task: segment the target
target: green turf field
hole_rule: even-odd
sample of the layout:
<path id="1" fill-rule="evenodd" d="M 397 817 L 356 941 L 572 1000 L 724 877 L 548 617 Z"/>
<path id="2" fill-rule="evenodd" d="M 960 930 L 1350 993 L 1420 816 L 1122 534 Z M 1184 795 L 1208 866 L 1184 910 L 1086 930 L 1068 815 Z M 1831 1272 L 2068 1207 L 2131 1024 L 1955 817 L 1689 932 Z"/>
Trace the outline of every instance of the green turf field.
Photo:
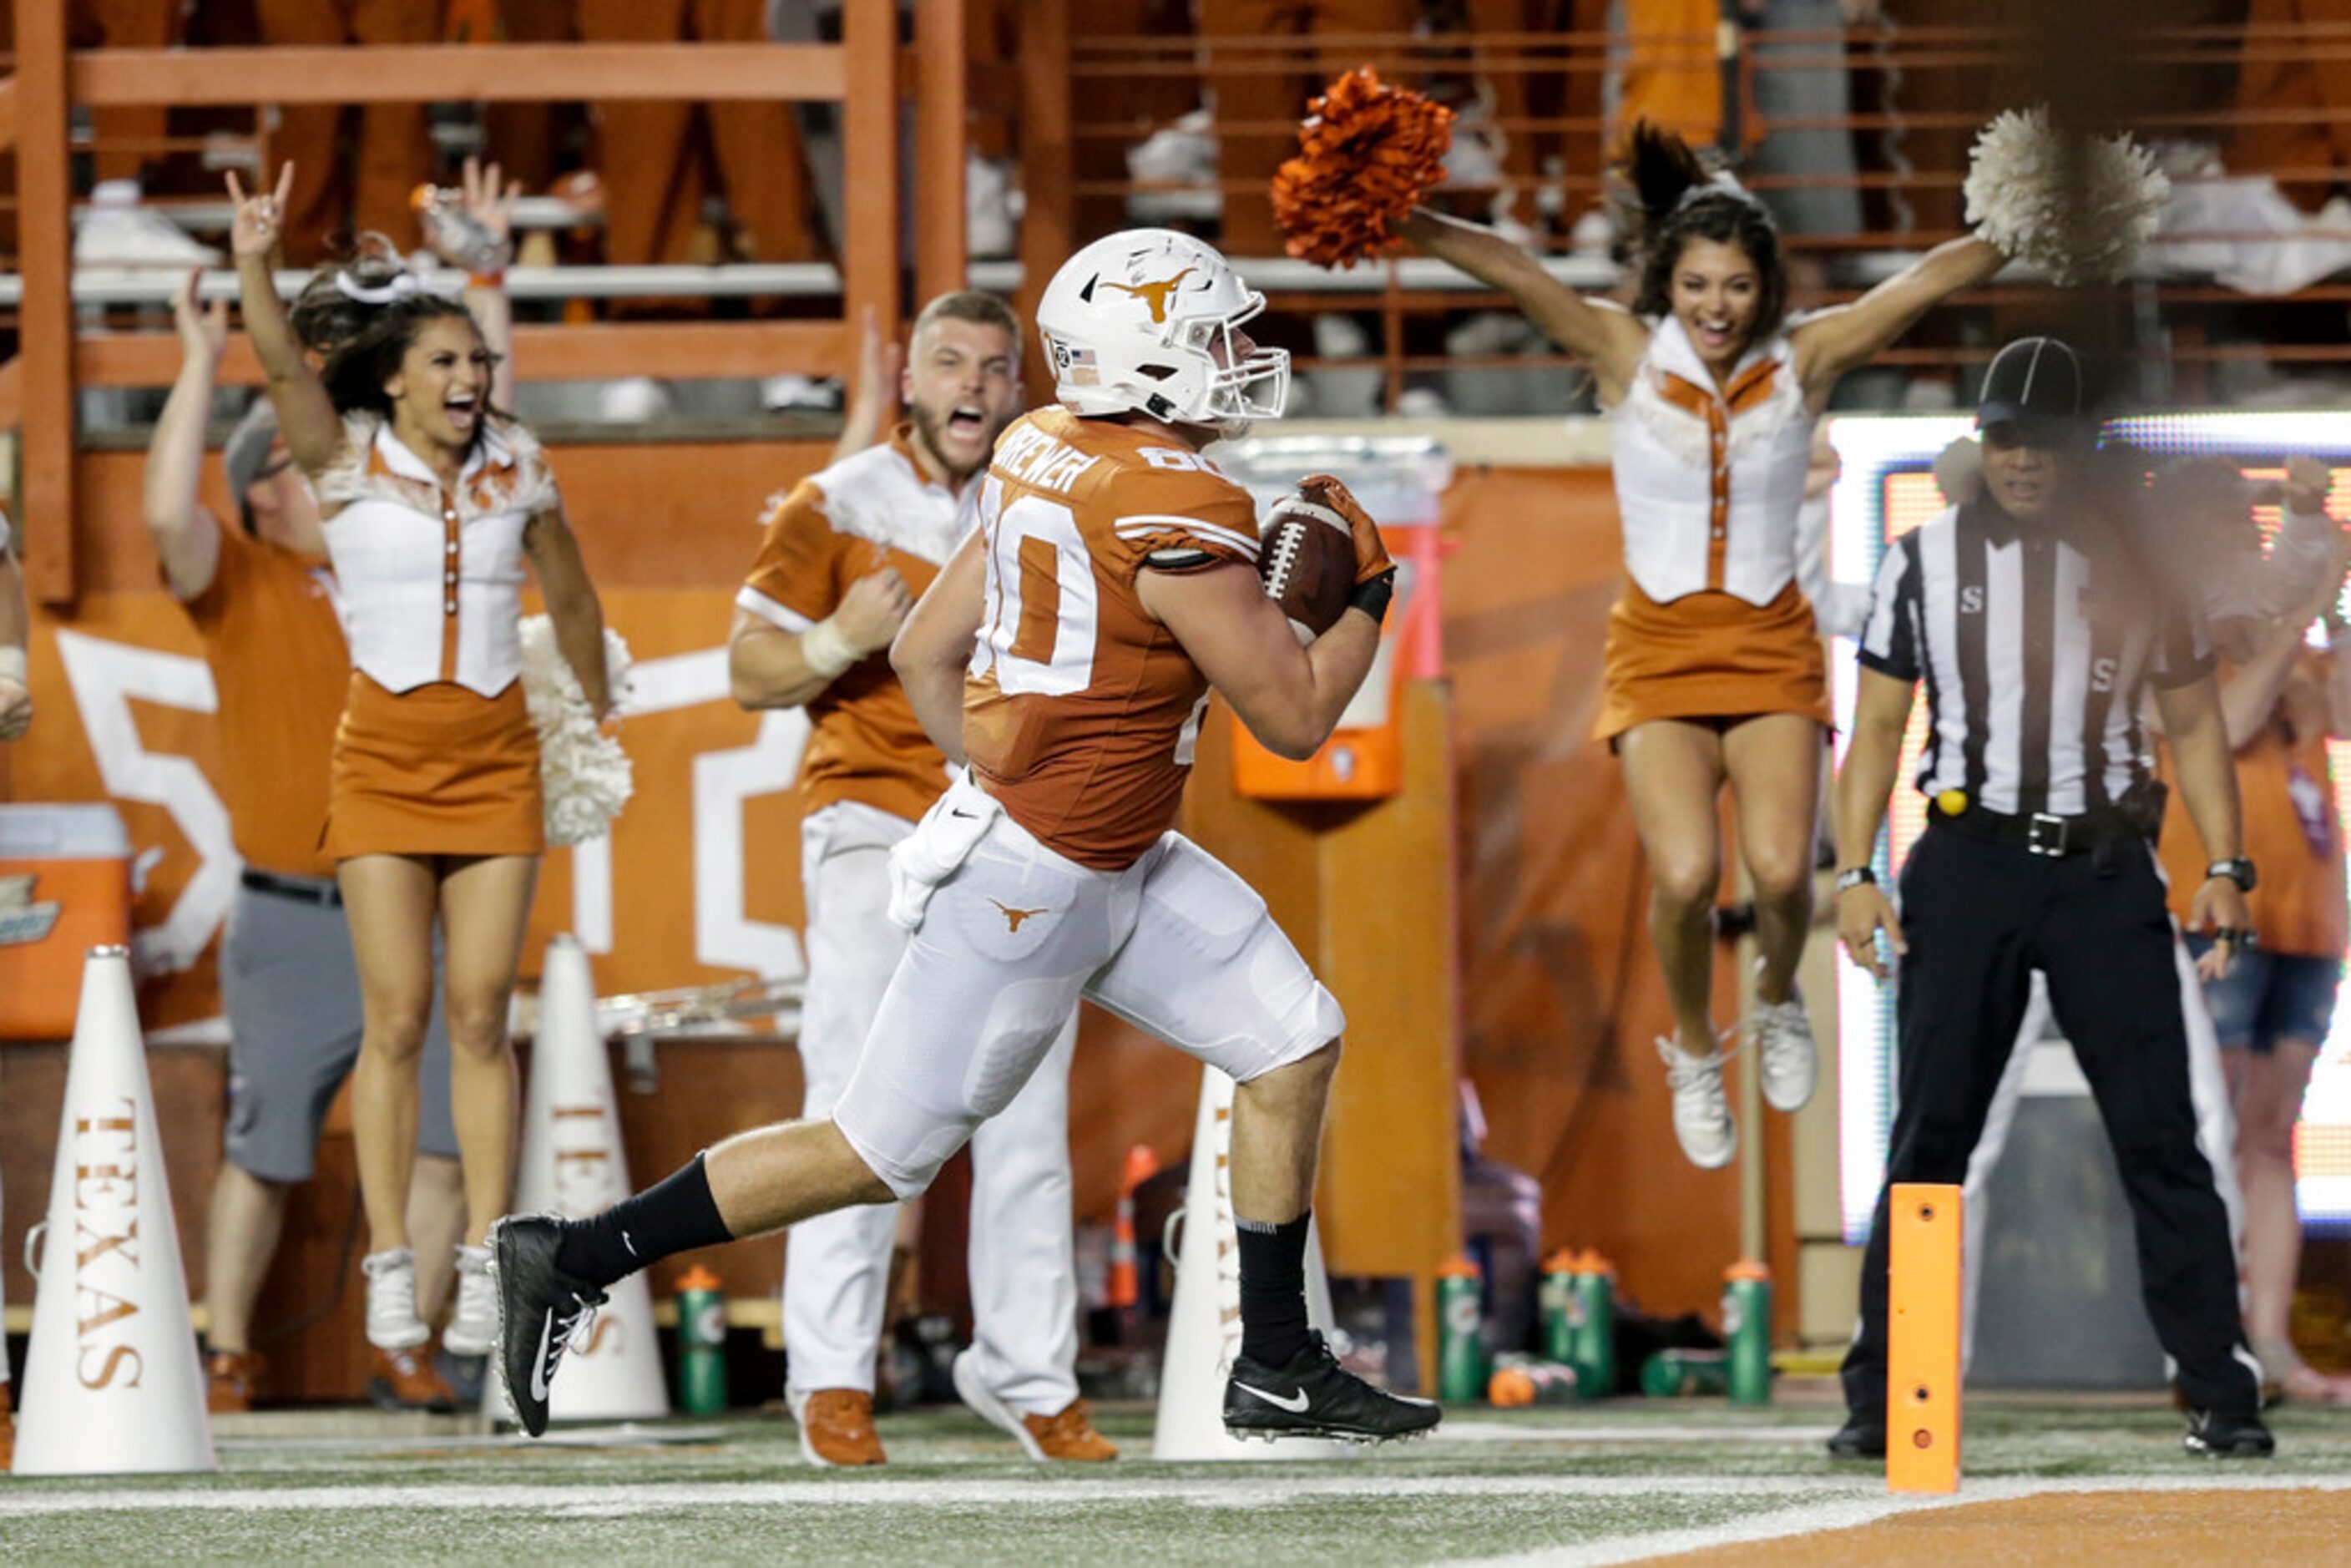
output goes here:
<path id="1" fill-rule="evenodd" d="M 1002 1437 L 959 1409 L 883 1418 L 893 1463 L 883 1472 L 820 1471 L 800 1462 L 791 1424 L 777 1416 L 670 1424 L 677 1442 L 634 1441 L 606 1427 L 588 1440 L 535 1444 L 476 1436 L 466 1423 L 340 1413 L 262 1414 L 217 1423 L 222 1469 L 213 1477 L 0 1479 L 0 1557 L 69 1563 L 618 1561 L 695 1568 L 716 1562 L 927 1563 L 1213 1562 L 1395 1563 L 1533 1554 L 1560 1563 L 1624 1561 L 1706 1541 L 1862 1522 L 1886 1511 L 1880 1475 L 1828 1462 L 1819 1446 L 1838 1414 L 1815 1385 L 1765 1411 L 1700 1400 L 1537 1412 L 1454 1411 L 1437 1439 L 1329 1463 L 1152 1465 L 1147 1409 L 1102 1411 L 1102 1426 L 1134 1457 L 1113 1466 L 1047 1469 L 1025 1464 Z M 2351 1476 L 2351 1415 L 2280 1411 L 2276 1461 L 2217 1467 L 2181 1452 L 2179 1417 L 2160 1404 L 1977 1398 L 1969 1410 L 1967 1497 L 2011 1496 L 2049 1486 L 2341 1484 Z"/>

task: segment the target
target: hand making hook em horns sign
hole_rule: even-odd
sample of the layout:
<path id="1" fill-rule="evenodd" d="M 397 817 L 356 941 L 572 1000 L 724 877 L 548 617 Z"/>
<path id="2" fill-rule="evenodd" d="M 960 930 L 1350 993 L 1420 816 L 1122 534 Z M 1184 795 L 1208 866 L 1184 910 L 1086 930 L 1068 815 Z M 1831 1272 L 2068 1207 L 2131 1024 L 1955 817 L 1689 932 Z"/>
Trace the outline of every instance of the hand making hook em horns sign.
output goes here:
<path id="1" fill-rule="evenodd" d="M 283 209 L 290 190 L 295 167 L 290 162 L 282 166 L 274 193 L 247 196 L 235 171 L 226 172 L 226 189 L 235 209 L 231 230 L 231 251 L 236 258 L 266 257 L 278 242 Z"/>

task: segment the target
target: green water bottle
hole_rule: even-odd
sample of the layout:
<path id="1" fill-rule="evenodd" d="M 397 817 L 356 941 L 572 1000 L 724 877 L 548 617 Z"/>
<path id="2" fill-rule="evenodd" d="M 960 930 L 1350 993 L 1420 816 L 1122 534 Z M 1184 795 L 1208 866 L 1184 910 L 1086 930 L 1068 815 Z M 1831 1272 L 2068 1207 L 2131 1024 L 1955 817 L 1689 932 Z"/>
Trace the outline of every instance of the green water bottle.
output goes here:
<path id="1" fill-rule="evenodd" d="M 678 1327 L 680 1407 L 687 1414 L 710 1415 L 723 1411 L 727 1406 L 727 1380 L 725 1359 L 727 1321 L 719 1277 L 698 1264 L 679 1279 L 676 1301 Z"/>
<path id="2" fill-rule="evenodd" d="M 1722 1303 L 1723 1329 L 1729 1369 L 1728 1392 L 1733 1403 L 1764 1406 L 1771 1397 L 1771 1284 L 1768 1267 L 1743 1258 L 1727 1270 Z"/>
<path id="3" fill-rule="evenodd" d="M 1614 1394 L 1616 1382 L 1613 1315 L 1614 1270 L 1605 1258 L 1595 1250 L 1581 1253 L 1571 1279 L 1571 1354 L 1566 1359 L 1576 1369 L 1579 1385 L 1587 1397 L 1600 1397 Z"/>
<path id="4" fill-rule="evenodd" d="M 1458 1256 L 1438 1270 L 1437 1290 L 1439 1344 L 1439 1397 L 1447 1402 L 1478 1400 L 1485 1395 L 1489 1372 L 1482 1337 L 1481 1281 L 1476 1266 Z"/>
<path id="5" fill-rule="evenodd" d="M 1543 1355 L 1549 1361 L 1572 1366 L 1575 1364 L 1571 1309 L 1577 1254 L 1564 1248 L 1545 1259 L 1539 1295 L 1543 1337 Z"/>
<path id="6" fill-rule="evenodd" d="M 1666 1398 L 1723 1394 L 1728 1389 L 1729 1375 L 1724 1352 L 1669 1348 L 1653 1354 L 1643 1362 L 1639 1377 L 1643 1393 L 1650 1397 Z"/>

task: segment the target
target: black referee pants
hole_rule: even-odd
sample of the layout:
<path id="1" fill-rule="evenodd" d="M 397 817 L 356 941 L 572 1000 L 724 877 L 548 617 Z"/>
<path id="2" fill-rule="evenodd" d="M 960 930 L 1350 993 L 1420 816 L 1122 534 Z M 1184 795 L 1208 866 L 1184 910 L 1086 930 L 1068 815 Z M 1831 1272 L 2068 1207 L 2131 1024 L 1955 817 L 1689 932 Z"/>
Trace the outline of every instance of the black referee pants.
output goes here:
<path id="1" fill-rule="evenodd" d="M 1886 1413 L 1889 1192 L 1892 1183 L 1962 1183 L 2027 1005 L 2031 971 L 2043 971 L 2054 1016 L 2074 1048 L 2108 1135 L 2135 1220 L 2142 1292 L 2150 1320 L 2190 1407 L 2242 1414 L 2259 1409 L 2259 1380 L 2241 1340 L 2237 1270 L 2226 1212 L 2197 1138 L 2172 928 L 2151 850 L 2133 841 L 2056 860 L 1930 827 L 1901 873 L 1901 915 L 1908 945 L 1897 996 L 1897 1103 L 1887 1164 L 1863 1269 L 1861 1323 L 1842 1368 L 1846 1402 L 1855 1417 L 1881 1422 Z"/>

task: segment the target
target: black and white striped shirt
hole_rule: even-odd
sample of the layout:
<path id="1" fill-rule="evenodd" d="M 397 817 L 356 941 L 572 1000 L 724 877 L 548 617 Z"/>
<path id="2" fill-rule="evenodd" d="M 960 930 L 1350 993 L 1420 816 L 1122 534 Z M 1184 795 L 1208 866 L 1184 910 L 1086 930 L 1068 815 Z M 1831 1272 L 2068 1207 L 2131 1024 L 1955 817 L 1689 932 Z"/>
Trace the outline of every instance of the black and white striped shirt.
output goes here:
<path id="1" fill-rule="evenodd" d="M 1859 655 L 1862 665 L 1907 683 L 1926 680 L 1929 727 L 1916 784 L 1929 796 L 1954 788 L 1991 812 L 2072 816 L 2113 806 L 2148 777 L 2152 762 L 2140 718 L 2144 687 L 2184 685 L 2210 672 L 2213 659 L 2199 612 L 2137 568 L 2111 524 L 2096 518 L 2021 524 L 1987 501 L 1949 509 L 1890 547 L 1875 583 Z"/>

